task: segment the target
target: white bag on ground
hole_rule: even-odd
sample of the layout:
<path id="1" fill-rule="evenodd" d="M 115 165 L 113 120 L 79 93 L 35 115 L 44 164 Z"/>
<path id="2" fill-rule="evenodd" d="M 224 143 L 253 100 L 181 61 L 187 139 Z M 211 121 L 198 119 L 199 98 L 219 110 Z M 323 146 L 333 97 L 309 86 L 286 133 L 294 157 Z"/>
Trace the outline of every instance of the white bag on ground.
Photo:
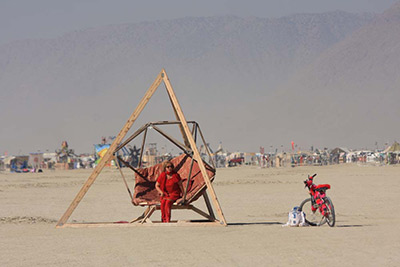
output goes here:
<path id="1" fill-rule="evenodd" d="M 305 216 L 304 212 L 300 211 L 299 212 L 299 207 L 296 206 L 289 212 L 288 217 L 288 222 L 284 225 L 283 226 L 297 227 L 298 226 L 306 226 L 305 217 Z"/>

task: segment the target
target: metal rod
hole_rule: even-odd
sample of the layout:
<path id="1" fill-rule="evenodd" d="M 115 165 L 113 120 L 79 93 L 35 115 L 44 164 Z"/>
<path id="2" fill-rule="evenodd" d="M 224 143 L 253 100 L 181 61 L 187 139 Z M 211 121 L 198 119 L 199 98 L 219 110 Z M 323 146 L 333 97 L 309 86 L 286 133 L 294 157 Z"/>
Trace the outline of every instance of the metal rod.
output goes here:
<path id="1" fill-rule="evenodd" d="M 209 220 L 211 221 L 215 221 L 215 217 L 213 217 L 205 212 L 192 205 L 188 206 L 194 211 L 199 214 L 203 216 Z"/>
<path id="2" fill-rule="evenodd" d="M 119 160 L 119 156 L 115 156 L 114 159 L 119 170 L 124 182 L 128 192 L 131 199 L 131 203 L 133 200 L 133 196 L 130 190 L 124 175 L 120 167 L 120 165 L 118 161 Z"/>
<path id="3" fill-rule="evenodd" d="M 191 158 L 191 163 L 190 167 L 189 174 L 187 181 L 185 190 L 183 198 L 183 203 L 187 202 L 186 201 L 186 197 L 190 182 L 192 173 L 193 163 L 194 165 L 194 161 L 193 154 Z M 195 137 L 194 138 L 194 139 L 196 143 L 197 135 L 197 124 L 194 124 L 193 129 Z"/>
<path id="4" fill-rule="evenodd" d="M 140 134 L 146 129 L 147 129 L 148 125 L 149 124 L 146 124 L 144 125 L 140 128 L 131 136 L 121 144 L 117 147 L 115 151 L 119 151 L 121 149 Z"/>
<path id="5" fill-rule="evenodd" d="M 174 111 L 175 116 L 178 121 L 180 121 L 180 118 L 177 111 L 176 106 L 175 106 L 171 96 L 169 93 L 168 89 L 166 84 L 164 83 L 165 88 L 168 94 L 169 99 L 171 104 Z M 184 142 L 184 144 L 188 147 L 190 147 L 190 143 L 189 142 L 182 124 L 179 125 L 179 126 Z"/>
<path id="6" fill-rule="evenodd" d="M 211 217 L 215 220 L 215 217 L 211 204 L 206 191 L 204 191 L 203 196 L 208 210 Z"/>
<path id="7" fill-rule="evenodd" d="M 137 174 L 143 178 L 146 178 L 140 173 L 132 166 L 127 162 L 123 160 L 123 159 L 118 156 L 118 158 L 125 166 L 130 168 L 132 170 Z"/>
<path id="8" fill-rule="evenodd" d="M 213 166 L 213 167 L 214 172 L 216 168 L 215 165 L 213 158 L 212 158 L 209 150 L 203 135 L 201 130 L 198 124 L 196 123 L 197 126 L 201 137 L 204 145 L 205 145 L 206 149 L 207 152 L 211 160 L 211 162 Z M 206 164 L 211 167 L 207 162 L 203 162 Z"/>
<path id="9" fill-rule="evenodd" d="M 141 149 L 140 156 L 139 160 L 138 167 L 141 167 L 142 163 L 142 160 L 144 149 L 146 138 L 148 129 L 146 126 L 145 132 L 143 138 Z"/>
<path id="10" fill-rule="evenodd" d="M 196 127 L 196 123 L 194 123 L 193 126 L 192 131 L 192 135 L 194 135 L 195 127 Z"/>
<path id="11" fill-rule="evenodd" d="M 159 121 L 157 122 L 150 122 L 147 124 L 152 125 L 168 125 L 177 124 L 181 124 L 181 122 L 179 121 Z M 195 121 L 189 121 L 186 123 L 190 124 L 194 124 L 197 122 Z"/>
<path id="12" fill-rule="evenodd" d="M 184 194 L 183 199 L 183 203 L 187 202 L 186 201 L 186 197 L 190 182 L 191 178 L 192 171 L 194 160 L 193 155 L 191 158 L 191 164 L 189 172 L 189 174 L 186 185 Z"/>
<path id="13" fill-rule="evenodd" d="M 159 128 L 155 126 L 153 126 L 153 128 L 166 138 L 177 146 L 181 149 L 187 154 L 189 154 L 191 150 L 191 149 L 178 141 L 172 137 L 165 133 Z"/>

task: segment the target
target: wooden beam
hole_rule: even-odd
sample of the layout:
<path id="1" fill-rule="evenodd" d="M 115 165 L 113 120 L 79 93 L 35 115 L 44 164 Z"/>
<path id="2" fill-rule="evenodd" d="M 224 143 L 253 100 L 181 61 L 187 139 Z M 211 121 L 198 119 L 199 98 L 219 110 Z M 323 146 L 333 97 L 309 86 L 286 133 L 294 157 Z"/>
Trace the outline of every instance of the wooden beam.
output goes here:
<path id="1" fill-rule="evenodd" d="M 116 227 L 168 227 L 185 226 L 189 227 L 192 226 L 197 227 L 202 226 L 200 227 L 213 226 L 222 226 L 219 221 L 212 222 L 204 220 L 195 220 L 191 221 L 175 221 L 168 223 L 163 223 L 159 221 L 152 221 L 152 223 L 125 223 L 103 222 L 95 223 L 91 222 L 87 223 L 67 223 L 60 226 L 56 226 L 56 228 L 93 228 Z"/>
<path id="2" fill-rule="evenodd" d="M 163 69 L 158 75 L 155 80 L 146 93 L 140 102 L 137 107 L 131 115 L 126 123 L 116 138 L 113 142 L 103 158 L 95 168 L 72 202 L 67 210 L 57 223 L 57 226 L 61 226 L 68 220 L 72 213 L 78 205 L 98 176 L 104 167 L 106 163 L 112 158 L 116 148 L 121 142 L 148 102 L 163 80 L 162 76 L 165 71 Z"/>
<path id="3" fill-rule="evenodd" d="M 198 165 L 202 173 L 203 177 L 208 189 L 210 190 L 211 197 L 220 219 L 221 224 L 226 226 L 227 224 L 223 213 L 217 197 L 210 181 L 210 179 L 204 166 L 204 164 L 201 164 L 203 161 L 198 150 L 185 118 L 179 103 L 176 97 L 165 70 L 163 68 L 162 73 L 162 77 L 167 89 L 167 91 L 175 108 L 189 142 L 195 158 L 199 164 Z"/>
<path id="4" fill-rule="evenodd" d="M 156 206 L 154 205 L 152 205 L 147 213 L 144 217 L 140 222 L 140 224 L 144 224 L 142 223 L 146 222 L 147 219 L 149 219 L 149 217 L 153 214 L 156 209 Z"/>
<path id="5" fill-rule="evenodd" d="M 135 219 L 131 220 L 130 223 L 133 223 L 143 219 L 147 214 L 150 210 L 151 206 L 147 206 L 146 210 L 144 211 L 142 215 L 141 215 Z"/>

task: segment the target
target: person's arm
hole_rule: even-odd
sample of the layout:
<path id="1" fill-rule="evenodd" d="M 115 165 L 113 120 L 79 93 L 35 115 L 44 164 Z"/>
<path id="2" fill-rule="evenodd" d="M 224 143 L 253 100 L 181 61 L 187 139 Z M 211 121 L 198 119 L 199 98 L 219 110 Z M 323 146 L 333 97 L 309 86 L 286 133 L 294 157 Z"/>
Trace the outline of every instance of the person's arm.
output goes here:
<path id="1" fill-rule="evenodd" d="M 161 190 L 159 182 L 157 180 L 155 187 L 158 192 L 161 196 L 161 198 L 164 194 L 165 193 Z"/>

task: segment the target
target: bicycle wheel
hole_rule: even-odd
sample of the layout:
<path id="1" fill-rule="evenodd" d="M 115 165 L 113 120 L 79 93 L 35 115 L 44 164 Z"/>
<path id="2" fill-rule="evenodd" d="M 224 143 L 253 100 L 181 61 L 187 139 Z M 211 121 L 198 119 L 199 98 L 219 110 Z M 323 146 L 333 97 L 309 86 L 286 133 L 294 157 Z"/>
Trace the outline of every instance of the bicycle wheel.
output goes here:
<path id="1" fill-rule="evenodd" d="M 320 213 L 318 209 L 317 210 L 313 212 L 311 208 L 312 206 L 311 198 L 307 198 L 301 203 L 299 209 L 305 213 L 305 220 L 309 225 L 314 226 L 319 226 L 325 223 L 326 222 L 326 218 Z"/>
<path id="2" fill-rule="evenodd" d="M 329 226 L 332 227 L 335 225 L 335 213 L 334 206 L 330 198 L 328 197 L 327 196 L 324 200 L 327 208 L 327 212 L 328 214 L 326 216 L 326 220 Z"/>

